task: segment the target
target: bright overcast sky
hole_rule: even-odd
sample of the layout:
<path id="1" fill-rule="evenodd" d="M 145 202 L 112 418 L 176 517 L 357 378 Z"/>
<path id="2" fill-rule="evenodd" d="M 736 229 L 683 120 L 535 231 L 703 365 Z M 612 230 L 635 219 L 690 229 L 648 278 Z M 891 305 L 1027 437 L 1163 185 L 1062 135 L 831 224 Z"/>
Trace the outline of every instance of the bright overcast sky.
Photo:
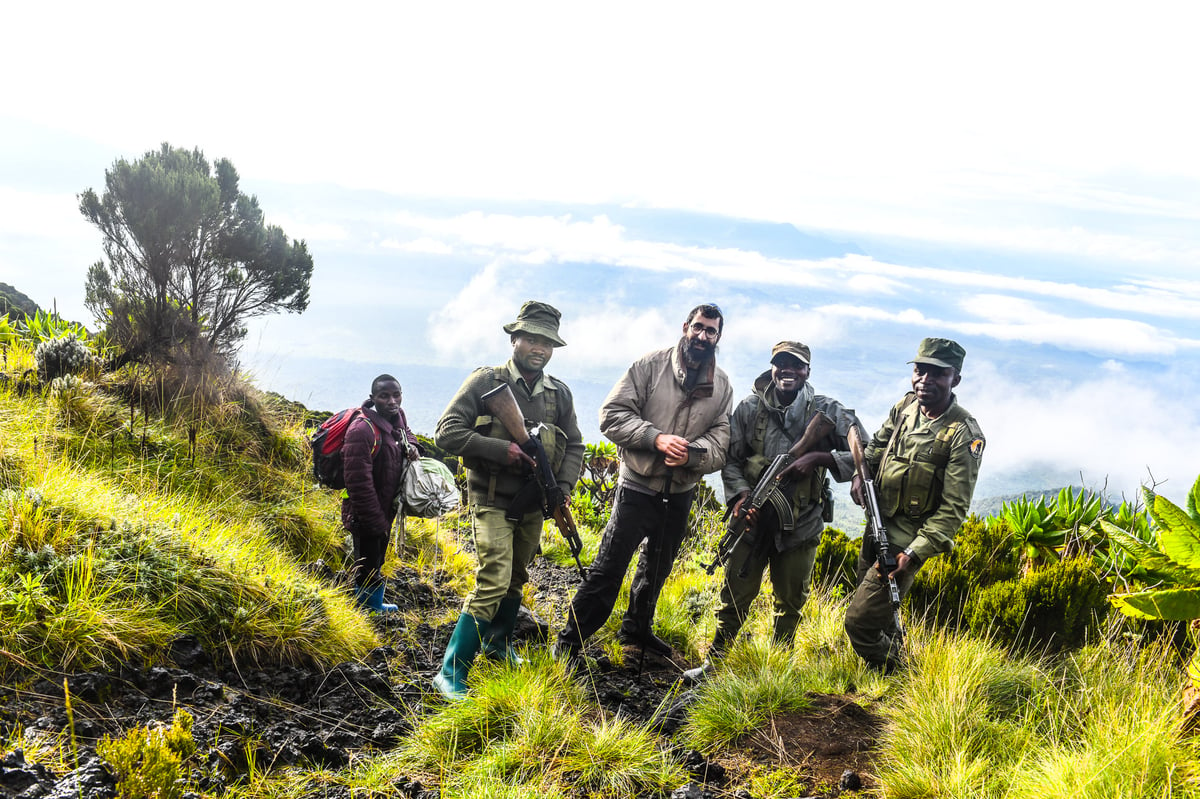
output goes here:
<path id="1" fill-rule="evenodd" d="M 89 136 L 131 159 L 163 140 L 232 159 L 245 179 L 317 180 L 419 195 L 643 204 L 799 223 L 808 227 L 1045 250 L 1109 250 L 1177 272 L 1200 251 L 1195 238 L 1161 237 L 1151 246 L 1129 220 L 1148 215 L 1196 222 L 1199 135 L 1194 82 L 1200 71 L 1193 6 L 1186 3 L 602 3 L 364 3 L 342 4 L 217 2 L 198 5 L 120 3 L 22 4 L 7 11 L 0 62 L 6 76 L 1 113 Z M 1074 230 L 1061 209 L 1108 210 L 1128 218 L 1118 231 Z"/>
<path id="2" fill-rule="evenodd" d="M 1053 399 L 1034 381 L 1014 387 L 1000 360 L 980 364 L 976 413 L 990 412 L 990 462 L 1020 465 L 1042 446 L 1023 429 L 1060 429 L 1079 420 L 1096 469 L 1123 448 L 1128 471 L 1163 463 L 1178 485 L 1193 479 L 1200 427 L 1189 387 L 1144 377 L 1146 363 L 1191 376 L 1200 320 L 1200 114 L 1196 102 L 1199 14 L 1192 3 L 1023 2 L 989 3 L 346 3 L 21 3 L 6 10 L 1 36 L 0 245 L 0 279 L 80 319 L 84 268 L 100 256 L 98 235 L 78 215 L 76 193 L 103 185 L 104 170 L 118 157 L 134 159 L 165 141 L 235 163 L 248 193 L 324 183 L 409 197 L 403 212 L 382 201 L 339 210 L 319 203 L 263 203 L 268 218 L 321 254 L 368 250 L 431 284 L 459 280 L 418 322 L 440 333 L 407 339 L 456 366 L 478 356 L 482 340 L 503 348 L 494 330 L 524 295 L 521 264 L 559 264 L 536 289 L 571 280 L 571 264 L 679 274 L 675 297 L 724 280 L 761 325 L 728 349 L 747 358 L 785 329 L 799 330 L 819 347 L 860 328 L 913 341 L 935 328 L 990 344 L 1013 343 L 1109 358 L 1092 382 L 1062 379 Z M 781 222 L 851 242 L 888 242 L 894 263 L 853 253 L 816 264 L 734 247 L 700 247 L 636 234 L 605 217 L 605 208 L 699 211 L 740 219 Z M 608 305 L 563 292 L 566 330 L 588 331 L 558 362 L 575 375 L 596 363 L 613 368 L 678 328 L 675 308 Z M 360 331 L 323 326 L 318 303 L 356 289 L 330 277 L 351 261 L 319 257 L 310 312 L 270 323 L 275 335 L 315 357 L 321 346 L 346 352 Z M 1135 431 L 1115 411 L 1128 407 L 1168 409 L 1175 432 L 1147 413 Z M 921 261 L 940 246 L 959 255 L 951 265 Z M 797 312 L 809 290 L 825 292 L 824 304 Z M 897 387 L 889 383 L 872 405 L 885 409 Z M 1008 412 L 1017 406 L 1049 414 L 1041 421 Z M 921 293 L 933 283 L 952 285 L 953 296 Z M 905 261 L 905 240 L 920 254 Z"/>

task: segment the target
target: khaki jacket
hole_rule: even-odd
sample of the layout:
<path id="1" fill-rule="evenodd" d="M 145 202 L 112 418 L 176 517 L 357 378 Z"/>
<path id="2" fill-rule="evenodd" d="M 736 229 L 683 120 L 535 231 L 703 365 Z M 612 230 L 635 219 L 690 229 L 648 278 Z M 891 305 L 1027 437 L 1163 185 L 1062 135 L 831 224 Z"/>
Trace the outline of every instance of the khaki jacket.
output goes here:
<path id="1" fill-rule="evenodd" d="M 681 351 L 682 340 L 676 347 L 651 352 L 634 362 L 613 387 L 599 411 L 600 431 L 618 447 L 621 463 L 619 480 L 633 489 L 657 493 L 666 490 L 669 479 L 671 493 L 690 491 L 705 474 L 719 471 L 726 461 L 730 435 L 729 415 L 732 407 L 733 392 L 726 374 L 711 359 L 691 392 L 684 391 L 686 372 Z M 666 433 L 679 436 L 706 450 L 703 454 L 693 455 L 686 465 L 668 471 L 662 454 L 654 446 L 655 436 Z"/>

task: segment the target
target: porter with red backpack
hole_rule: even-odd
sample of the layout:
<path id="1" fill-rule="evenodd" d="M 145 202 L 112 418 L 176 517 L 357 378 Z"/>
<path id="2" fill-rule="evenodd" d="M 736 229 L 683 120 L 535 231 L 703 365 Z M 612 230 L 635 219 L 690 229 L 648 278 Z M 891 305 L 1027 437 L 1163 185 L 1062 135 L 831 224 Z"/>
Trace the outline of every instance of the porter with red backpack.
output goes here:
<path id="1" fill-rule="evenodd" d="M 394 502 L 407 461 L 419 457 L 419 446 L 415 435 L 409 430 L 400 403 L 402 394 L 398 381 L 389 375 L 381 375 L 373 381 L 370 398 L 360 407 L 339 412 L 322 424 L 311 440 L 313 447 L 313 473 L 321 484 L 342 489 L 342 525 L 351 535 L 353 542 L 355 597 L 360 606 L 378 612 L 396 611 L 396 606 L 383 602 L 384 580 L 380 570 L 385 560 L 391 529 L 397 510 Z"/>

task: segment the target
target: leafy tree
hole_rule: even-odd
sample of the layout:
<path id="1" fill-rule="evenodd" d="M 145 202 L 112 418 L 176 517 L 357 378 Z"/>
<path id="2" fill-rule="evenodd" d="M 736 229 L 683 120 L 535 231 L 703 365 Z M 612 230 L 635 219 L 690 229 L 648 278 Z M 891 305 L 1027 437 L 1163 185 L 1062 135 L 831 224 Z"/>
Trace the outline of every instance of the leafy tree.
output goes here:
<path id="1" fill-rule="evenodd" d="M 257 199 L 238 190 L 238 174 L 230 161 L 221 158 L 211 167 L 199 149 L 188 151 L 165 144 L 132 163 L 119 158 L 106 173 L 103 196 L 88 188 L 79 197 L 80 212 L 101 231 L 106 259 L 90 267 L 86 284 L 86 305 L 108 329 L 110 337 L 125 349 L 125 360 L 174 360 L 183 348 L 192 358 L 209 350 L 230 358 L 245 335 L 247 319 L 277 311 L 301 312 L 306 309 L 313 263 L 304 241 L 290 241 L 279 227 L 266 225 Z"/>

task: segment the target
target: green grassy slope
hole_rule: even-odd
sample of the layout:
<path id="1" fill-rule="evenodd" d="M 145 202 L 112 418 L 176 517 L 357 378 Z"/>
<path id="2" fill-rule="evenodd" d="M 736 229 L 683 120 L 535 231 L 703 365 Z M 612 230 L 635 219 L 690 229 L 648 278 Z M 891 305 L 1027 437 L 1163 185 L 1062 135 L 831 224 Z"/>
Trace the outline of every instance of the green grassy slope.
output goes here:
<path id="1" fill-rule="evenodd" d="M 267 662 L 310 660 L 329 663 L 355 658 L 376 644 L 372 628 L 339 591 L 304 574 L 300 565 L 316 557 L 337 558 L 341 537 L 334 496 L 312 488 L 301 467 L 306 451 L 299 427 L 272 417 L 245 388 L 225 391 L 226 399 L 201 413 L 176 408 L 148 417 L 122 400 L 137 378 L 125 376 L 42 391 L 18 377 L 33 365 L 30 351 L 18 345 L 8 350 L 9 376 L 0 386 L 0 606 L 11 621 L 0 628 L 0 672 L 36 665 L 67 670 L 107 665 L 136 653 L 155 652 L 180 635 L 196 635 L 212 653 Z"/>

